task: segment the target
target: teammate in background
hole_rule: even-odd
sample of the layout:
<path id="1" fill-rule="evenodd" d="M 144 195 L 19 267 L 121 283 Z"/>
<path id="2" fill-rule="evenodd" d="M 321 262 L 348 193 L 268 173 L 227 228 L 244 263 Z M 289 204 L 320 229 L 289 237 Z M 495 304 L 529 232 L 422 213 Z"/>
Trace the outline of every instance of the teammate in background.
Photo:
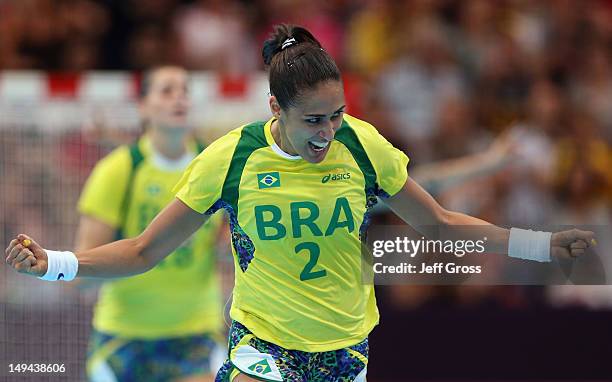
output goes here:
<path id="1" fill-rule="evenodd" d="M 340 73 L 334 61 L 306 29 L 281 24 L 263 47 L 264 62 L 269 66 L 271 120 L 242 126 L 216 141 L 192 162 L 177 187 L 177 198 L 137 237 L 76 253 L 45 250 L 25 235 L 19 235 L 6 249 L 6 262 L 18 271 L 51 280 L 79 277 L 120 277 L 142 272 L 153 267 L 205 221 L 208 215 L 221 208 L 229 212 L 236 273 L 228 358 L 217 375 L 217 381 L 365 381 L 368 361 L 368 335 L 379 320 L 373 285 L 362 281 L 361 239 L 367 230 L 369 212 L 379 197 L 403 220 L 414 227 L 434 226 L 457 235 L 463 233 L 462 226 L 471 225 L 475 228 L 465 239 L 488 237 L 487 252 L 540 261 L 583 254 L 594 233 L 575 230 L 550 233 L 501 228 L 476 218 L 444 209 L 407 175 L 407 156 L 387 142 L 372 125 L 345 114 L 345 102 Z M 422 229 L 425 236 L 437 238 L 432 230 Z"/>
<path id="2" fill-rule="evenodd" d="M 217 342 L 222 323 L 222 304 L 215 267 L 214 245 L 219 226 L 219 218 L 215 216 L 169 256 L 148 272 L 134 277 L 104 283 L 100 291 L 93 318 L 93 329 L 89 346 L 87 370 L 90 381 L 212 381 L 214 374 L 223 361 L 224 354 Z M 141 88 L 139 111 L 143 122 L 144 134 L 133 145 L 119 147 L 96 165 L 83 190 L 78 207 L 81 217 L 76 240 L 76 251 L 82 251 L 111 242 L 119 237 L 129 238 L 138 236 L 158 213 L 173 198 L 172 189 L 187 166 L 203 148 L 193 139 L 187 120 L 189 109 L 188 75 L 181 67 L 163 66 L 151 70 L 144 75 Z"/>

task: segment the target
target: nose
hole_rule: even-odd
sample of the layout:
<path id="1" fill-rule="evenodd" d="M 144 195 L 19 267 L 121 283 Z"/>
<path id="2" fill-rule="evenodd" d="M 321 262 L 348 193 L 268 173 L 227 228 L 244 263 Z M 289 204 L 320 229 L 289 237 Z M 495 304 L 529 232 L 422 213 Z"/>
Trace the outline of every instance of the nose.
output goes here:
<path id="1" fill-rule="evenodd" d="M 186 102 L 188 99 L 189 98 L 187 93 L 185 92 L 177 92 L 179 93 L 175 94 L 175 100 L 181 102 Z"/>
<path id="2" fill-rule="evenodd" d="M 188 91 L 184 89 L 180 88 L 173 88 L 170 93 L 169 96 L 173 101 L 184 101 L 188 99 L 189 97 Z"/>
<path id="3" fill-rule="evenodd" d="M 185 93 L 178 93 L 180 94 L 176 94 L 172 100 L 172 103 L 174 107 L 183 107 L 188 108 L 192 105 L 191 104 L 189 96 Z"/>
<path id="4" fill-rule="evenodd" d="M 321 129 L 318 134 L 320 137 L 325 139 L 329 141 L 333 140 L 335 134 L 334 125 L 332 121 L 328 120 Z"/>

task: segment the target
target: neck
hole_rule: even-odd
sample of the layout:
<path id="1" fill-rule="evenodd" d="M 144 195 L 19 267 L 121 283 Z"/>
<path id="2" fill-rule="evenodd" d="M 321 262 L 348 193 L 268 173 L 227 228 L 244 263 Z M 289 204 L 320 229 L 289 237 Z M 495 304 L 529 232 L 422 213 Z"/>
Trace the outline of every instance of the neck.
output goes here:
<path id="1" fill-rule="evenodd" d="M 149 133 L 150 138 L 153 147 L 159 154 L 168 159 L 173 160 L 181 158 L 186 152 L 186 136 L 182 134 L 170 134 L 157 128 L 152 128 Z"/>
<path id="2" fill-rule="evenodd" d="M 281 130 L 284 130 L 280 128 L 281 121 L 276 119 L 271 123 L 271 133 L 273 138 L 275 142 L 281 149 L 283 151 L 288 154 L 293 155 L 299 155 L 288 142 L 288 140 Z"/>

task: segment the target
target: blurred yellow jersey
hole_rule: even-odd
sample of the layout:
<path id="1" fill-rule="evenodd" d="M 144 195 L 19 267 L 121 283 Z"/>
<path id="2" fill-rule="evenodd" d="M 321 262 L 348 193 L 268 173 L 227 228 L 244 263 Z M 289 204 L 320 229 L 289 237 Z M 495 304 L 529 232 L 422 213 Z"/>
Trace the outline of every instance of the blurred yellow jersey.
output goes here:
<path id="1" fill-rule="evenodd" d="M 154 339 L 220 331 L 222 320 L 221 296 L 216 273 L 214 252 L 215 240 L 221 221 L 221 215 L 211 219 L 186 242 L 151 270 L 141 275 L 107 282 L 102 286 L 94 314 L 94 327 L 99 331 L 130 338 Z M 115 228 L 125 237 L 134 237 L 141 233 L 155 216 L 173 199 L 172 188 L 180 178 L 188 162 L 175 168 L 166 167 L 160 164 L 146 135 L 139 140 L 137 152 L 141 153 L 141 161 L 132 172 L 133 161 L 131 151 L 134 147 L 120 147 L 101 160 L 94 169 L 83 190 L 78 207 L 81 214 L 93 217 Z M 192 158 L 198 154 L 195 143 L 192 148 Z"/>
<path id="2" fill-rule="evenodd" d="M 177 186 L 177 196 L 195 211 L 211 213 L 222 207 L 229 212 L 236 272 L 231 317 L 246 326 L 257 337 L 289 349 L 313 352 L 327 351 L 346 347 L 362 341 L 379 321 L 373 285 L 362 282 L 361 237 L 367 227 L 369 209 L 376 203 L 376 196 L 389 196 L 399 191 L 407 180 L 407 156 L 389 143 L 369 124 L 347 115 L 329 147 L 325 160 L 318 164 L 312 164 L 299 157 L 286 154 L 275 144 L 270 130 L 272 121 L 250 124 L 235 130 L 216 141 L 194 160 Z"/>

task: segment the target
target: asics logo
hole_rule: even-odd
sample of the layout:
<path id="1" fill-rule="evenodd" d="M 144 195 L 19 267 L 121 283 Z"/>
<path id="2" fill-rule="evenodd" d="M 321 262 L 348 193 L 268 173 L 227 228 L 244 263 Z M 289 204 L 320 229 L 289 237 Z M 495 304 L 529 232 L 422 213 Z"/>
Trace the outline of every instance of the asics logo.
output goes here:
<path id="1" fill-rule="evenodd" d="M 323 184 L 332 181 L 346 180 L 350 179 L 351 175 L 349 171 L 345 173 L 333 174 L 329 174 L 324 176 L 321 181 Z"/>

